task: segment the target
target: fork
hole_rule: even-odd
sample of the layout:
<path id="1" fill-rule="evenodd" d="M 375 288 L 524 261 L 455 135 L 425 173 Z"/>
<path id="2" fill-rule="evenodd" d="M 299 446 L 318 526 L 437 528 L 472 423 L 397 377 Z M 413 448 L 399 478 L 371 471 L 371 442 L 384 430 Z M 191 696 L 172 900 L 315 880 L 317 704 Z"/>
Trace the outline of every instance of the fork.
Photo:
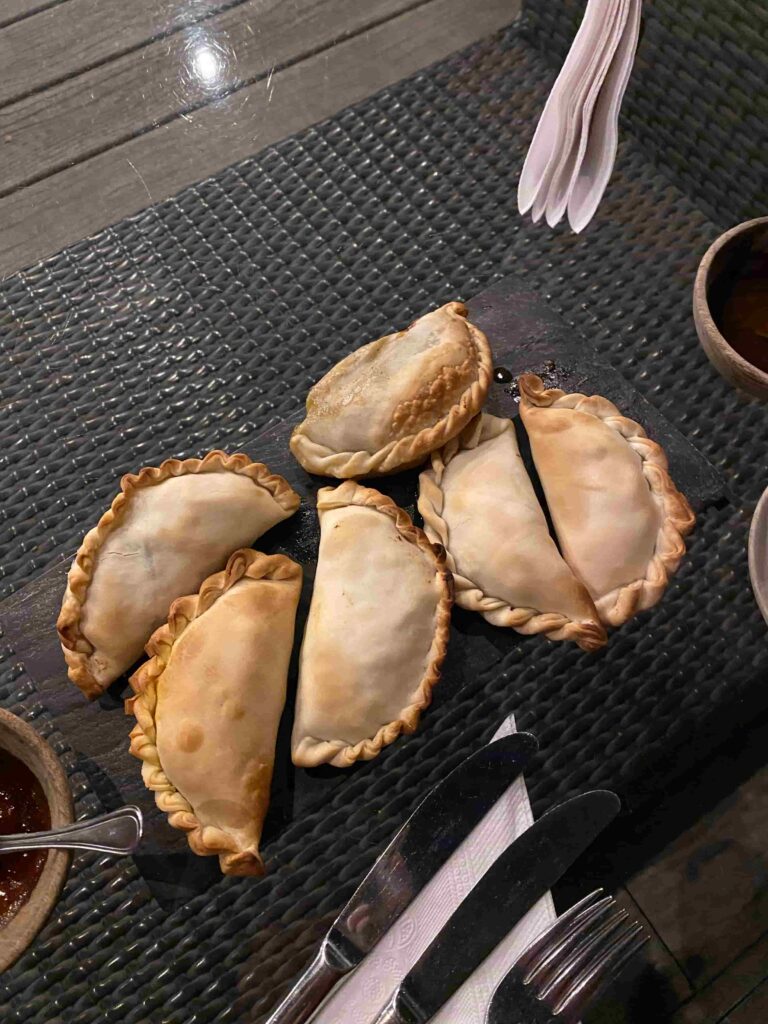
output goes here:
<path id="1" fill-rule="evenodd" d="M 487 1016 L 488 1024 L 576 1024 L 589 1005 L 625 967 L 649 938 L 640 923 L 630 921 L 628 911 L 618 908 L 615 899 L 598 889 L 573 906 L 528 946 L 494 993 Z"/>

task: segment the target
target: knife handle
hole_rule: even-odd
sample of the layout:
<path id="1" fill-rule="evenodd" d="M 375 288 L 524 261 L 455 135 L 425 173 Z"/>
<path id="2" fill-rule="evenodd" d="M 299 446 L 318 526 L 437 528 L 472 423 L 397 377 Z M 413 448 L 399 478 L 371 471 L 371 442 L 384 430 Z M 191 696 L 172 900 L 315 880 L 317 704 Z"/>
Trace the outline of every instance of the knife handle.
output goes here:
<path id="1" fill-rule="evenodd" d="M 324 954 L 322 946 L 315 958 L 283 1000 L 268 1019 L 266 1024 L 305 1024 L 335 985 L 347 972 L 331 965 Z"/>
<path id="2" fill-rule="evenodd" d="M 396 1005 L 394 997 L 380 1012 L 372 1024 L 406 1024 L 406 1022 L 399 1012 Z"/>

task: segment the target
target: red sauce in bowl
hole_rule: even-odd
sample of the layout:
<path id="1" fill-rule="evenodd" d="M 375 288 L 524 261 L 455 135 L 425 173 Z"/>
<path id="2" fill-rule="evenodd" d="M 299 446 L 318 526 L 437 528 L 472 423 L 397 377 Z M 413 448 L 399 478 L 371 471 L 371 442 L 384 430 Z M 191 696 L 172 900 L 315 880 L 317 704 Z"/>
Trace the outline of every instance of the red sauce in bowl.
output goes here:
<path id="1" fill-rule="evenodd" d="M 22 761 L 6 751 L 0 749 L 0 835 L 48 830 L 51 826 L 49 807 L 40 782 L 31 770 Z M 0 928 L 8 922 L 26 901 L 33 890 L 45 865 L 47 850 L 0 854 Z"/>

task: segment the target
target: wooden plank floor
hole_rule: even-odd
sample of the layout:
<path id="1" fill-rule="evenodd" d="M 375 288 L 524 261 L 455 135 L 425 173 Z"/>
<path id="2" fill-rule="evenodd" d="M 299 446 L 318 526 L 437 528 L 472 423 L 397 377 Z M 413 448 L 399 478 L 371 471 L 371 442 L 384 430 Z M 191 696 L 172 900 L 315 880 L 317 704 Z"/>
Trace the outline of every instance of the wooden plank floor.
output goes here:
<path id="1" fill-rule="evenodd" d="M 733 780 L 742 768 L 737 749 L 715 758 L 709 773 L 691 781 L 690 798 L 696 805 L 698 817 L 627 881 L 619 898 L 636 917 L 643 921 L 653 935 L 646 964 L 629 973 L 589 1016 L 585 1024 L 646 1024 L 651 1021 L 680 1024 L 764 1024 L 768 1019 L 768 767 L 761 767 L 731 791 L 727 779 Z M 765 728 L 746 739 L 749 760 L 761 760 L 757 752 L 765 749 Z M 675 814 L 685 804 L 687 793 L 666 794 L 663 815 Z M 708 796 L 716 789 L 727 794 L 707 808 Z"/>
<path id="2" fill-rule="evenodd" d="M 392 0 L 197 0 L 177 16 L 164 0 L 63 0 L 0 27 L 0 55 L 4 69 L 0 92 L 0 277 L 6 276 L 297 131 L 508 24 L 519 10 L 519 0 Z M 25 5 L 14 0 L 14 8 L 23 15 Z"/>
<path id="3" fill-rule="evenodd" d="M 296 6 L 277 0 L 266 6 L 262 0 L 247 0 L 184 31 L 180 30 L 72 76 L 63 79 L 0 108 L 0 197 L 162 125 L 181 120 L 183 115 L 206 108 L 234 122 L 234 113 L 241 105 L 237 94 L 227 101 L 224 110 L 210 101 L 237 92 L 241 87 L 267 78 L 272 69 L 293 64 L 336 43 L 343 30 L 353 36 L 402 12 L 409 0 L 373 0 L 350 7 L 348 0 L 320 0 L 298 18 Z M 73 8 L 91 7 L 91 0 L 71 0 L 39 17 L 51 21 Z M 70 40 L 69 61 L 86 64 L 91 54 L 90 43 L 76 47 L 76 36 Z M 0 95 L 22 87 L 14 77 Z M 158 17 L 155 27 L 158 33 L 166 30 L 167 20 Z M 35 18 L 18 23 L 30 34 Z M 119 46 L 118 38 L 102 35 L 102 41 Z M 13 25 L 0 36 L 12 34 Z M 140 35 L 152 30 L 148 23 Z"/>
<path id="4" fill-rule="evenodd" d="M 57 5 L 62 0 L 4 0 L 0 8 L 0 26 L 12 24 L 19 20 Z"/>
<path id="5" fill-rule="evenodd" d="M 25 17 L 6 25 L 0 39 L 3 74 L 0 80 L 0 104 L 5 104 L 69 79 L 74 79 L 88 71 L 164 37 L 184 37 L 180 30 L 193 25 L 211 25 L 211 15 L 240 4 L 243 0 L 200 0 L 188 6 L 173 6 L 162 0 L 98 0 L 68 0 L 40 12 L 37 17 Z M 0 3 L 0 17 L 6 14 L 5 5 Z"/>
<path id="6" fill-rule="evenodd" d="M 511 22 L 519 10 L 519 0 L 215 0 L 189 0 L 176 6 L 165 0 L 1 0 L 0 21 L 0 277 L 7 276 L 355 102 Z M 760 769 L 679 834 L 617 892 L 619 899 L 654 935 L 648 956 L 590 1013 L 589 1023 L 760 1024 L 768 1018 L 768 769 Z"/>

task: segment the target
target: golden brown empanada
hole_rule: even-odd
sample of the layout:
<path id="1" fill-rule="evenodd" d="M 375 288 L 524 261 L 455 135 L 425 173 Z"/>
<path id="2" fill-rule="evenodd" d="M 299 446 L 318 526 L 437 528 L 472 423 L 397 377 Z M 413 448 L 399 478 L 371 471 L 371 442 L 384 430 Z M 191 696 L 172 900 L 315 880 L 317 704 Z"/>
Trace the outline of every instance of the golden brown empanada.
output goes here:
<path id="1" fill-rule="evenodd" d="M 437 681 L 449 638 L 452 585 L 442 548 L 433 546 L 402 509 L 381 493 L 349 481 L 336 488 L 322 488 L 317 495 L 321 536 L 314 590 L 300 656 L 299 684 L 292 744 L 294 764 L 309 767 L 327 762 L 344 768 L 359 759 L 370 760 L 402 733 L 413 733 Z"/>
<path id="2" fill-rule="evenodd" d="M 290 443 L 293 454 L 308 472 L 340 478 L 390 474 L 418 464 L 431 452 L 457 434 L 480 409 L 489 389 L 493 360 L 485 335 L 467 320 L 467 308 L 460 302 L 451 302 L 416 320 L 406 330 L 382 337 L 350 354 L 329 371 L 308 393 L 306 418 L 294 431 Z"/>
<path id="3" fill-rule="evenodd" d="M 583 584 L 574 577 L 549 534 L 547 523 L 520 455 L 513 422 L 483 413 L 442 449 L 432 454 L 431 467 L 421 473 L 418 505 L 428 538 L 445 546 L 448 566 L 453 571 L 457 605 L 478 612 L 494 625 L 512 627 L 524 634 L 544 633 L 551 640 L 571 639 L 586 650 L 596 650 L 608 640 L 593 603 Z"/>
<path id="4" fill-rule="evenodd" d="M 672 483 L 665 454 L 637 423 L 627 418 L 607 399 L 545 388 L 539 377 L 525 373 L 519 380 L 522 419 L 530 439 L 533 456 L 565 561 L 588 588 L 603 622 L 616 626 L 658 602 L 685 551 L 684 538 L 696 521 L 688 502 Z"/>
<path id="5" fill-rule="evenodd" d="M 239 550 L 232 555 L 225 570 L 206 579 L 198 594 L 177 599 L 172 605 L 167 624 L 156 631 L 146 647 L 151 659 L 143 664 L 130 681 L 138 695 L 125 703 L 138 721 L 131 733 L 131 753 L 142 760 L 142 778 L 172 826 L 187 831 L 189 846 L 199 855 L 218 854 L 222 872 L 233 875 L 262 874 L 264 867 L 258 845 L 268 805 L 277 731 L 285 700 L 286 683 L 302 576 L 301 567 L 282 554 L 269 556 L 253 550 Z"/>
<path id="6" fill-rule="evenodd" d="M 138 660 L 152 631 L 165 620 L 172 600 L 195 590 L 210 573 L 222 568 L 232 551 L 250 544 L 268 529 L 296 512 L 301 500 L 286 481 L 243 454 L 229 455 L 214 450 L 203 459 L 169 460 L 121 478 L 121 491 L 93 529 L 86 535 L 72 565 L 57 625 L 70 678 L 89 698 L 94 698 Z"/>

